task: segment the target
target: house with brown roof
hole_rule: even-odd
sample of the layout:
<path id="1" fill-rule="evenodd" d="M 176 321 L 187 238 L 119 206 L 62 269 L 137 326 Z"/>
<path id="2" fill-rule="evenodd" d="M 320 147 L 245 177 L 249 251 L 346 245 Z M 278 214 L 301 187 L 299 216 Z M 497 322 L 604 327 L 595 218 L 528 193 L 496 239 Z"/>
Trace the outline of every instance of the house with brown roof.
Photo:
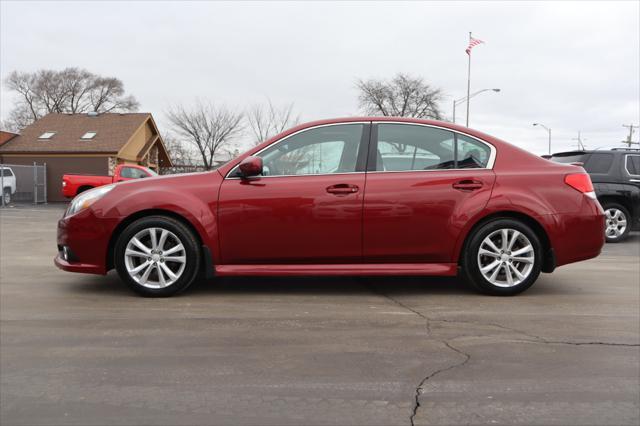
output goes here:
<path id="1" fill-rule="evenodd" d="M 0 130 L 0 146 L 2 145 L 9 140 L 17 136 L 18 136 L 18 134 L 10 132 Z"/>
<path id="2" fill-rule="evenodd" d="M 140 164 L 156 170 L 162 167 L 170 167 L 172 163 L 151 113 L 111 113 L 67 114 L 51 113 L 23 129 L 20 135 L 11 138 L 0 146 L 0 163 L 31 165 L 35 163 L 47 165 L 47 195 L 49 201 L 64 201 L 61 191 L 62 175 L 70 173 L 112 175 L 117 164 Z"/>

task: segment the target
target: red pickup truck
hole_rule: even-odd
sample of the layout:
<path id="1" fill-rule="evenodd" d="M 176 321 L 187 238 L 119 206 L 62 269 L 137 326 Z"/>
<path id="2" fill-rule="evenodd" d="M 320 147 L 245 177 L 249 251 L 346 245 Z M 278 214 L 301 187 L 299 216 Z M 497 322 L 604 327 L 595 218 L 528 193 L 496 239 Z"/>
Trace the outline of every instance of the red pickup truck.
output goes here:
<path id="1" fill-rule="evenodd" d="M 121 164 L 116 167 L 113 176 L 85 175 L 77 174 L 67 174 L 63 175 L 62 184 L 62 192 L 65 197 L 72 198 L 78 194 L 89 189 L 117 182 L 148 177 L 157 176 L 156 172 L 146 167 L 129 164 Z"/>

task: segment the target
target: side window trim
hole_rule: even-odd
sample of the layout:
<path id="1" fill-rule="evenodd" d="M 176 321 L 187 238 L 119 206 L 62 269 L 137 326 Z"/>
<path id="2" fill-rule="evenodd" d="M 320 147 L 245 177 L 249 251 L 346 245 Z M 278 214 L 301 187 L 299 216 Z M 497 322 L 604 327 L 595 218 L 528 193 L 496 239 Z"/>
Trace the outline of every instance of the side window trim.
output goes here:
<path id="1" fill-rule="evenodd" d="M 624 167 L 625 165 L 625 170 L 629 176 L 637 177 L 640 176 L 640 174 L 633 174 L 629 171 L 628 164 L 630 160 L 631 157 L 636 157 L 640 158 L 640 154 L 626 154 L 625 156 Z"/>
<path id="2" fill-rule="evenodd" d="M 368 158 L 367 173 L 396 173 L 419 172 L 441 172 L 467 170 L 492 170 L 495 162 L 496 154 L 496 148 L 491 144 L 485 141 L 471 135 L 441 126 L 419 123 L 388 121 L 381 122 L 373 122 L 372 126 Z M 439 129 L 453 133 L 454 137 L 454 169 L 415 170 L 405 170 L 393 171 L 377 170 L 378 127 L 381 124 L 398 124 L 427 127 Z M 457 168 L 458 135 L 463 135 L 487 146 L 490 150 L 490 155 L 486 167 L 470 169 L 468 168 Z"/>
<path id="3" fill-rule="evenodd" d="M 360 157 L 364 156 L 369 148 L 363 149 L 363 144 L 370 145 L 371 137 L 370 127 L 372 126 L 370 121 L 359 121 L 355 122 L 345 122 L 324 124 L 305 128 L 286 136 L 279 140 L 251 154 L 251 156 L 255 156 L 270 148 L 274 147 L 292 137 L 301 133 L 315 129 L 340 125 L 354 125 L 358 124 L 363 125 L 362 136 L 358 148 L 356 163 L 356 171 L 352 172 L 329 173 L 319 174 L 278 175 L 266 176 L 259 176 L 262 178 L 301 177 L 351 174 L 364 173 L 367 166 L 365 161 Z M 240 161 L 225 175 L 224 179 L 242 179 L 232 175 L 238 171 Z"/>

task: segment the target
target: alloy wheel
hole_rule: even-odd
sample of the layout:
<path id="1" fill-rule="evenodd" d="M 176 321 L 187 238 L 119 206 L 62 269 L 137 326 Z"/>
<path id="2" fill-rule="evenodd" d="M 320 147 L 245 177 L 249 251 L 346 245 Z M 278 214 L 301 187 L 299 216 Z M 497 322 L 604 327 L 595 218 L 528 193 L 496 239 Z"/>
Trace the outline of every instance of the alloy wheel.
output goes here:
<path id="1" fill-rule="evenodd" d="M 623 235 L 627 227 L 627 219 L 623 211 L 616 208 L 610 208 L 605 211 L 605 233 L 608 238 L 614 239 L 618 238 Z"/>
<path id="2" fill-rule="evenodd" d="M 535 258 L 534 247 L 528 238 L 520 231 L 508 228 L 503 228 L 490 233 L 480 244 L 477 257 L 478 266 L 483 277 L 491 284 L 500 287 L 513 287 L 525 281 L 533 269 Z"/>
<path id="3" fill-rule="evenodd" d="M 145 287 L 155 289 L 167 287 L 175 283 L 184 272 L 186 264 L 186 254 L 185 247 L 177 236 L 167 229 L 152 227 L 141 230 L 132 237 L 127 244 L 124 255 L 125 266 L 130 277 L 139 284 Z"/>

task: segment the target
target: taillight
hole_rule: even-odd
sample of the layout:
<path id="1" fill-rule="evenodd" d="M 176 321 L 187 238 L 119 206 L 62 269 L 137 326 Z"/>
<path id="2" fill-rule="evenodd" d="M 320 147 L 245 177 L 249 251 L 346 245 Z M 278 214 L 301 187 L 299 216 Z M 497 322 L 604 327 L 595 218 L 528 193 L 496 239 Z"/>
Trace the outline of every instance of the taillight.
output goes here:
<path id="1" fill-rule="evenodd" d="M 573 188 L 578 191 L 593 199 L 597 199 L 596 198 L 593 185 L 590 178 L 588 174 L 584 173 L 578 173 L 574 174 L 570 174 L 565 176 L 565 183 Z"/>

